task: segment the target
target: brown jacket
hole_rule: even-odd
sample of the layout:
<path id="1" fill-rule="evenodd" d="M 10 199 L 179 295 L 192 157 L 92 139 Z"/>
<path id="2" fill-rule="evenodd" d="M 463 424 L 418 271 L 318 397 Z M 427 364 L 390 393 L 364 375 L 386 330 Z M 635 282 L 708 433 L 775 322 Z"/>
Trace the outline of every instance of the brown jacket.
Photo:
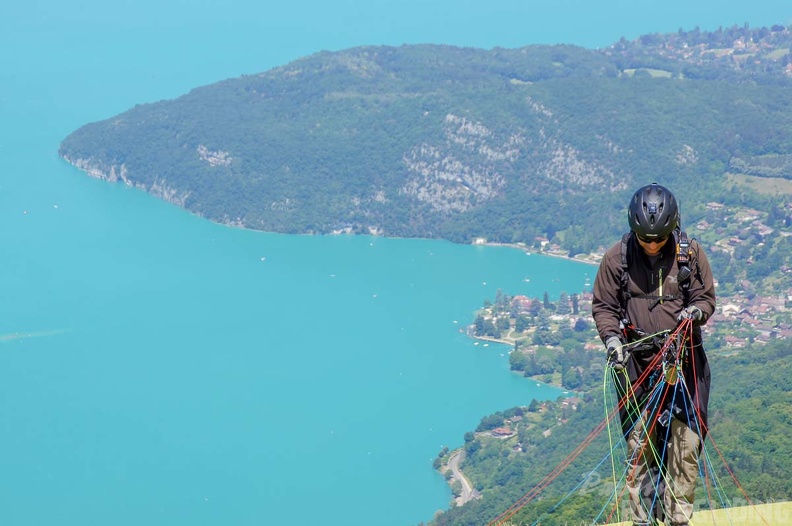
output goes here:
<path id="1" fill-rule="evenodd" d="M 627 317 L 632 324 L 649 334 L 672 329 L 677 325 L 677 318 L 684 307 L 684 299 L 677 280 L 678 270 L 675 245 L 672 237 L 663 248 L 659 258 L 653 266 L 633 235 L 628 242 L 628 272 L 629 276 L 628 291 L 632 297 L 627 302 Z M 621 240 L 605 252 L 594 283 L 592 312 L 600 337 L 604 343 L 611 335 L 622 336 L 619 324 L 621 317 L 620 292 L 622 271 Z M 715 289 L 710 266 L 701 246 L 694 240 L 690 240 L 690 267 L 693 272 L 689 292 L 689 304 L 700 308 L 705 318 L 698 324 L 704 324 L 715 311 Z M 661 296 L 665 298 L 661 302 L 656 299 Z"/>
<path id="2" fill-rule="evenodd" d="M 671 237 L 653 265 L 632 234 L 628 241 L 628 290 L 631 296 L 626 305 L 627 318 L 633 325 L 650 334 L 677 327 L 677 318 L 685 306 L 685 300 L 678 283 L 678 266 L 675 243 Z M 594 283 L 592 312 L 600 337 L 605 342 L 611 335 L 626 340 L 619 325 L 622 315 L 620 301 L 622 265 L 621 241 L 608 250 L 602 260 Z M 702 345 L 700 327 L 694 327 L 692 351 L 684 358 L 682 369 L 687 388 L 685 392 L 695 408 L 696 419 L 683 418 L 690 413 L 687 403 L 678 402 L 679 408 L 674 415 L 703 436 L 707 433 L 707 414 L 710 384 L 710 371 L 707 358 Z M 688 297 L 689 304 L 699 307 L 705 317 L 695 325 L 705 324 L 715 310 L 715 294 L 711 268 L 701 247 L 694 239 L 690 241 L 690 266 L 692 273 Z M 655 339 L 647 350 L 632 352 L 626 364 L 626 375 L 616 375 L 617 389 L 620 397 L 625 396 L 631 384 L 631 398 L 643 406 L 654 386 L 651 380 L 637 383 L 651 363 L 662 342 Z M 626 403 L 620 410 L 622 430 L 626 436 L 635 424 L 637 412 L 631 410 Z M 676 399 L 676 395 L 662 397 L 670 401 Z M 667 388 L 674 391 L 674 385 Z"/>

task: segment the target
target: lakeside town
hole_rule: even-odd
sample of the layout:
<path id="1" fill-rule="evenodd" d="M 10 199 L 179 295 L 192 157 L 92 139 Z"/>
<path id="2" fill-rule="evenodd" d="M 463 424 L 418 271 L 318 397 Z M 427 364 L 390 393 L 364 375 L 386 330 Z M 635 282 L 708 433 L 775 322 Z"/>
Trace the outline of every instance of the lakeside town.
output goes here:
<path id="1" fill-rule="evenodd" d="M 716 311 L 703 329 L 711 351 L 741 348 L 751 343 L 766 343 L 773 339 L 792 337 L 792 220 L 792 204 L 779 205 L 769 212 L 712 202 L 706 204 L 704 215 L 689 231 L 689 235 L 698 239 L 712 264 L 718 299 Z M 526 349 L 535 347 L 536 316 L 545 309 L 553 331 L 591 322 L 591 288 L 562 296 L 554 302 L 521 296 L 512 297 L 508 306 L 501 301 L 487 302 L 477 314 L 477 324 L 472 325 L 470 334 L 478 338 L 494 340 Z M 555 241 L 538 236 L 533 245 L 513 244 L 508 245 L 531 252 L 574 260 L 597 265 L 602 258 L 605 248 L 589 254 L 579 254 L 572 257 Z M 588 347 L 600 347 L 595 336 L 584 344 Z M 509 325 L 504 321 L 504 313 L 508 313 Z M 487 240 L 479 239 L 475 243 L 484 244 Z"/>
<path id="2" fill-rule="evenodd" d="M 792 37 L 789 26 L 778 24 L 772 26 L 752 29 L 747 24 L 742 26 L 720 27 L 715 31 L 703 31 L 698 28 L 688 31 L 680 30 L 676 33 L 644 35 L 630 42 L 623 38 L 605 50 L 609 54 L 627 55 L 651 51 L 652 55 L 692 66 L 699 67 L 716 64 L 727 69 L 767 73 L 792 78 L 792 61 L 789 44 Z M 653 74 L 671 74 L 660 71 Z"/>

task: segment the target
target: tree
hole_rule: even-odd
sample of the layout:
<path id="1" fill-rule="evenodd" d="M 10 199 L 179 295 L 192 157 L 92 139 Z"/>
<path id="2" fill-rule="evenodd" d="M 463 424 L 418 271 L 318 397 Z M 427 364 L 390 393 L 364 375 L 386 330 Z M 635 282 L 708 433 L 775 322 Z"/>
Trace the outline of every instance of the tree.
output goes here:
<path id="1" fill-rule="evenodd" d="M 510 369 L 516 371 L 527 371 L 531 365 L 531 361 L 527 353 L 519 351 L 513 351 L 509 356 Z"/>
<path id="2" fill-rule="evenodd" d="M 555 372 L 556 369 L 553 357 L 547 354 L 542 354 L 534 357 L 535 369 L 534 374 L 549 374 Z"/>
<path id="3" fill-rule="evenodd" d="M 751 256 L 751 252 L 750 247 L 745 244 L 741 244 L 735 247 L 734 254 L 734 259 L 743 263 L 748 260 Z"/>
<path id="4" fill-rule="evenodd" d="M 552 345 L 552 341 L 553 337 L 552 332 L 548 327 L 537 327 L 537 328 L 533 335 L 532 342 L 535 345 Z"/>
<path id="5" fill-rule="evenodd" d="M 545 328 L 550 329 L 550 313 L 546 310 L 540 310 L 537 320 L 537 327 L 541 328 Z"/>
<path id="6" fill-rule="evenodd" d="M 501 289 L 497 289 L 496 294 L 495 305 L 499 310 L 503 310 L 507 309 L 510 299 L 509 295 L 505 295 Z"/>
<path id="7" fill-rule="evenodd" d="M 502 414 L 499 412 L 482 418 L 476 430 L 479 432 L 486 431 L 494 429 L 503 425 L 504 419 Z"/>
<path id="8" fill-rule="evenodd" d="M 485 318 L 479 313 L 474 322 L 474 334 L 478 336 L 489 336 L 495 338 L 500 338 L 501 333 L 490 318 Z"/>
<path id="9" fill-rule="evenodd" d="M 474 319 L 474 333 L 477 335 L 483 335 L 485 332 L 485 318 L 480 314 Z"/>
<path id="10" fill-rule="evenodd" d="M 583 384 L 583 379 L 578 367 L 568 367 L 562 374 L 562 384 L 565 388 L 570 389 L 575 389 L 579 387 Z"/>
<path id="11" fill-rule="evenodd" d="M 557 302 L 556 312 L 559 314 L 568 314 L 571 312 L 570 301 L 568 294 L 564 292 L 561 292 L 558 303 Z"/>

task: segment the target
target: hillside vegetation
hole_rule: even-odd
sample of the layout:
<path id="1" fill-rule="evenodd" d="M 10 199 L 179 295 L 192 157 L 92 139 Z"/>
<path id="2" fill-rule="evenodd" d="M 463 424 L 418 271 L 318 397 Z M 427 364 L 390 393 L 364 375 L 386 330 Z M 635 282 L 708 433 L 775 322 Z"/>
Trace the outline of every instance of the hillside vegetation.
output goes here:
<path id="1" fill-rule="evenodd" d="M 670 186 L 681 198 L 685 220 L 697 220 L 706 201 L 763 206 L 777 196 L 763 196 L 739 177 L 776 181 L 792 180 L 792 96 L 789 61 L 792 36 L 786 26 L 756 29 L 735 27 L 710 33 L 695 31 L 649 36 L 597 50 L 561 45 L 486 50 L 435 45 L 368 47 L 318 53 L 278 68 L 197 88 L 178 99 L 139 105 L 122 114 L 78 129 L 63 141 L 59 155 L 93 175 L 137 186 L 212 220 L 249 228 L 291 233 L 363 232 L 397 236 L 441 237 L 462 243 L 484 236 L 492 241 L 532 242 L 537 235 L 556 240 L 571 253 L 590 252 L 622 230 L 624 202 L 635 187 L 655 180 Z"/>
<path id="2" fill-rule="evenodd" d="M 792 373 L 792 354 L 787 340 L 778 340 L 764 345 L 756 345 L 743 349 L 737 354 L 711 356 L 712 388 L 710 403 L 710 434 L 707 440 L 707 457 L 721 493 L 716 494 L 711 487 L 698 489 L 696 519 L 702 522 L 712 509 L 792 499 L 792 481 L 786 475 L 792 468 L 792 443 L 788 439 L 792 430 L 792 391 L 787 380 Z M 487 524 L 508 509 L 550 473 L 602 422 L 605 415 L 604 393 L 613 391 L 585 378 L 575 397 L 551 403 L 533 402 L 483 417 L 477 429 L 466 434 L 464 446 L 466 457 L 462 470 L 482 497 L 439 514 L 430 524 L 434 526 L 478 526 Z M 589 524 L 596 516 L 604 524 L 612 506 L 609 502 L 614 486 L 611 461 L 600 463 L 620 437 L 618 430 L 611 439 L 603 432 L 534 499 L 521 509 L 511 520 L 516 524 L 534 524 L 539 518 L 544 525 Z M 512 434 L 493 436 L 492 430 L 504 427 L 511 428 Z M 602 351 L 598 348 L 595 353 L 602 363 Z M 569 356 L 559 355 L 556 360 L 566 361 Z M 724 524 L 744 524 L 738 520 Z M 617 462 L 617 472 L 621 472 L 621 464 Z M 771 521 L 767 524 L 785 524 Z"/>

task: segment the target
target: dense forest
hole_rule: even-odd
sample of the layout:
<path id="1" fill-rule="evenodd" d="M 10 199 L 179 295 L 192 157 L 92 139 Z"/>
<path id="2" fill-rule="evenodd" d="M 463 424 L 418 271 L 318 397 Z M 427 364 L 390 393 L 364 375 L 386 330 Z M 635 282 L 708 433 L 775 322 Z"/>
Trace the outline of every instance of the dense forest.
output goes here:
<path id="1" fill-rule="evenodd" d="M 555 241 L 571 253 L 590 252 L 622 230 L 624 204 L 633 188 L 654 181 L 669 185 L 681 199 L 685 220 L 697 221 L 701 209 L 693 205 L 713 201 L 766 208 L 779 200 L 778 194 L 765 197 L 743 182 L 748 178 L 774 182 L 792 179 L 792 72 L 789 53 L 792 35 L 786 26 L 755 29 L 737 26 L 708 33 L 697 30 L 647 36 L 595 50 L 563 45 L 484 50 L 437 45 L 379 46 L 318 53 L 277 68 L 198 88 L 174 100 L 139 105 L 124 113 L 80 128 L 63 140 L 59 155 L 93 175 L 137 186 L 212 220 L 249 228 L 291 233 L 363 232 L 397 236 L 439 237 L 465 243 L 482 236 L 492 241 L 531 243 L 539 235 Z"/>

